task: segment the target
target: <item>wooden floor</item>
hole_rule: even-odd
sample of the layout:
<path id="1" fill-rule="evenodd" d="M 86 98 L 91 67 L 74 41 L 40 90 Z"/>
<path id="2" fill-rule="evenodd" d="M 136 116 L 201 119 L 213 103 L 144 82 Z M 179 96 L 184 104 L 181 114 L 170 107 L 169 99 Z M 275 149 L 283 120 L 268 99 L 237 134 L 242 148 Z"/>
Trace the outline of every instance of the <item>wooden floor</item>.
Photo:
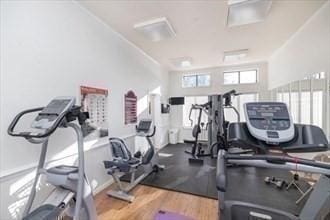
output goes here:
<path id="1" fill-rule="evenodd" d="M 131 203 L 108 197 L 106 193 L 107 189 L 104 190 L 95 196 L 95 201 L 99 218 L 97 220 L 152 220 L 158 210 L 169 211 L 191 217 L 196 220 L 217 220 L 217 200 L 200 197 L 188 194 L 164 190 L 146 186 L 138 185 L 132 192 L 136 199 Z"/>

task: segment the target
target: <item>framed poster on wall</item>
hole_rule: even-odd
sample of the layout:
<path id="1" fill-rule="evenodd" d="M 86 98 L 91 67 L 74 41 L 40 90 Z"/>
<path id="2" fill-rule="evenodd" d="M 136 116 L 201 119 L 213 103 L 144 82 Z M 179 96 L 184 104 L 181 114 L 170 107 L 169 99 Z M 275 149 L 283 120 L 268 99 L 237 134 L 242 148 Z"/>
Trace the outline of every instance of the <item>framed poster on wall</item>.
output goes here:
<path id="1" fill-rule="evenodd" d="M 137 97 L 133 91 L 131 90 L 126 93 L 124 99 L 125 97 L 125 124 L 133 124 L 137 123 Z"/>
<path id="2" fill-rule="evenodd" d="M 84 137 L 89 139 L 100 138 L 108 136 L 108 90 L 106 89 L 96 88 L 84 86 L 80 86 L 81 104 L 83 111 L 89 112 L 89 118 L 87 121 L 86 126 L 83 127 L 83 131 Z"/>

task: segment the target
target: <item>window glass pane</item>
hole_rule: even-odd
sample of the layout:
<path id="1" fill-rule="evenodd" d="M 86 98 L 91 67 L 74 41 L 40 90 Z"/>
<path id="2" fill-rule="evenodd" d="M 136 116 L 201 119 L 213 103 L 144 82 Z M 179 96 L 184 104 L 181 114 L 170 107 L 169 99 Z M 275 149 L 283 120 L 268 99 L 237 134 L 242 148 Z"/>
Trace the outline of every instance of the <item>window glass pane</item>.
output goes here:
<path id="1" fill-rule="evenodd" d="M 203 104 L 207 102 L 208 101 L 208 97 L 206 96 L 198 96 L 196 97 L 190 96 L 186 97 L 185 98 L 185 103 L 183 106 L 183 126 L 186 127 L 190 127 L 194 126 L 197 122 L 198 118 L 198 110 L 193 110 L 191 114 L 192 123 L 189 119 L 189 115 L 191 107 L 194 104 Z M 201 123 L 202 121 L 204 124 L 204 129 L 206 126 L 206 124 L 208 120 L 208 116 L 203 112 L 202 113 Z"/>
<path id="2" fill-rule="evenodd" d="M 289 101 L 290 103 L 290 96 L 289 92 L 283 92 L 282 95 L 282 102 L 286 103 L 289 110 L 290 106 L 289 108 L 290 104 Z"/>
<path id="3" fill-rule="evenodd" d="M 206 75 L 206 74 L 204 75 L 198 75 L 197 77 L 197 81 L 198 87 L 205 87 L 210 86 L 210 75 Z"/>
<path id="4" fill-rule="evenodd" d="M 182 81 L 182 87 L 185 88 L 196 87 L 196 75 L 192 75 L 194 76 L 183 76 Z"/>
<path id="5" fill-rule="evenodd" d="M 189 119 L 190 107 L 191 109 L 192 103 L 193 105 L 195 101 L 195 97 L 185 97 L 185 104 L 183 106 L 183 126 L 186 127 L 191 127 L 191 121 Z M 194 120 L 195 120 L 195 114 L 196 113 L 192 112 L 191 119 Z"/>
<path id="6" fill-rule="evenodd" d="M 307 92 L 305 91 L 301 93 L 301 123 L 305 124 L 309 124 L 311 123 L 310 116 L 310 106 L 311 102 L 310 97 L 310 92 Z"/>
<path id="7" fill-rule="evenodd" d="M 245 119 L 244 106 L 243 108 L 244 103 L 251 102 L 259 101 L 258 100 L 258 94 L 243 94 L 239 96 L 239 101 L 240 105 L 239 110 L 240 114 L 240 118 L 242 122 L 246 121 Z"/>
<path id="8" fill-rule="evenodd" d="M 224 75 L 224 84 L 238 84 L 239 82 L 239 76 L 238 72 L 225 72 Z"/>
<path id="9" fill-rule="evenodd" d="M 251 70 L 253 71 L 241 71 L 240 74 L 240 81 L 238 81 L 242 84 L 247 83 L 256 83 L 257 81 L 257 71 L 255 70 Z"/>
<path id="10" fill-rule="evenodd" d="M 298 117 L 299 113 L 299 93 L 297 92 L 292 92 L 291 95 L 291 112 L 292 118 L 294 123 L 298 123 L 299 121 Z"/>
<path id="11" fill-rule="evenodd" d="M 313 124 L 319 126 L 321 129 L 323 126 L 322 122 L 323 110 L 323 92 L 321 91 L 314 91 L 313 94 Z"/>
<path id="12" fill-rule="evenodd" d="M 229 108 L 225 108 L 224 111 L 225 116 L 225 120 L 231 122 L 238 122 L 238 118 L 237 115 L 233 109 Z M 232 106 L 236 108 L 237 110 L 238 102 L 238 96 L 234 96 L 233 98 L 232 96 Z"/>
<path id="13" fill-rule="evenodd" d="M 196 104 L 204 104 L 208 102 L 208 97 L 206 96 L 199 96 L 197 97 L 196 98 Z M 201 123 L 205 124 L 204 125 L 204 126 L 201 127 L 206 128 L 206 125 L 208 121 L 208 117 L 207 115 L 203 110 L 202 114 Z M 195 120 L 194 124 L 197 123 L 198 117 L 197 119 L 198 115 L 198 111 L 194 111 L 196 112 L 196 122 Z"/>
<path id="14" fill-rule="evenodd" d="M 283 97 L 282 92 L 277 92 L 276 95 L 276 101 L 278 102 L 282 102 L 283 101 Z"/>

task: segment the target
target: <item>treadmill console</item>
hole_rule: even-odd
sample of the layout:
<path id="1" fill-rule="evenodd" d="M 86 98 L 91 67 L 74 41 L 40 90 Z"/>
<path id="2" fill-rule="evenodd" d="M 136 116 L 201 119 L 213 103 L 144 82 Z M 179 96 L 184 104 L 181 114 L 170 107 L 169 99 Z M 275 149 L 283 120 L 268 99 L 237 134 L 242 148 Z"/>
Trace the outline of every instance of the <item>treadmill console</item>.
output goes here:
<path id="1" fill-rule="evenodd" d="M 286 104 L 281 102 L 253 102 L 244 104 L 244 109 L 248 128 L 251 135 L 260 140 L 264 141 L 269 144 L 274 144 L 274 145 L 292 140 L 294 136 L 294 128 L 291 116 L 289 112 Z"/>
<path id="2" fill-rule="evenodd" d="M 69 110 L 74 106 L 75 102 L 75 98 L 73 97 L 57 97 L 50 102 L 38 115 L 32 123 L 30 127 L 40 129 L 46 129 L 44 130 L 51 128 L 57 121 L 58 120 L 62 118 L 63 114 L 66 114 L 68 110 Z"/>

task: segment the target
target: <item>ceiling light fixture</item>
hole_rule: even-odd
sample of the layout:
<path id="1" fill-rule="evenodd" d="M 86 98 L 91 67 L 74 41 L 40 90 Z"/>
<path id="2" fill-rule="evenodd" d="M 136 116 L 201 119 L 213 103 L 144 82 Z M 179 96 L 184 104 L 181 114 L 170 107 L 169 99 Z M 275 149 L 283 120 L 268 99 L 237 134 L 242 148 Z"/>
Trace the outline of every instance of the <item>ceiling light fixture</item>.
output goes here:
<path id="1" fill-rule="evenodd" d="M 172 64 L 176 67 L 179 68 L 186 68 L 191 67 L 192 63 L 192 58 L 190 57 L 181 57 L 177 58 L 171 59 Z"/>
<path id="2" fill-rule="evenodd" d="M 248 49 L 241 49 L 243 50 L 226 51 L 224 53 L 223 61 L 226 62 L 236 62 L 241 60 L 246 57 L 248 53 Z"/>
<path id="3" fill-rule="evenodd" d="M 161 18 L 154 19 L 135 24 L 134 29 L 144 34 L 145 37 L 154 42 L 157 42 L 162 40 L 165 39 L 174 37 L 176 34 L 174 30 L 169 21 L 165 17 L 161 17 Z"/>
<path id="4" fill-rule="evenodd" d="M 254 23 L 259 22 L 265 20 L 270 10 L 272 4 L 272 0 L 228 0 L 228 7 L 227 26 L 229 27 L 242 25 Z"/>

